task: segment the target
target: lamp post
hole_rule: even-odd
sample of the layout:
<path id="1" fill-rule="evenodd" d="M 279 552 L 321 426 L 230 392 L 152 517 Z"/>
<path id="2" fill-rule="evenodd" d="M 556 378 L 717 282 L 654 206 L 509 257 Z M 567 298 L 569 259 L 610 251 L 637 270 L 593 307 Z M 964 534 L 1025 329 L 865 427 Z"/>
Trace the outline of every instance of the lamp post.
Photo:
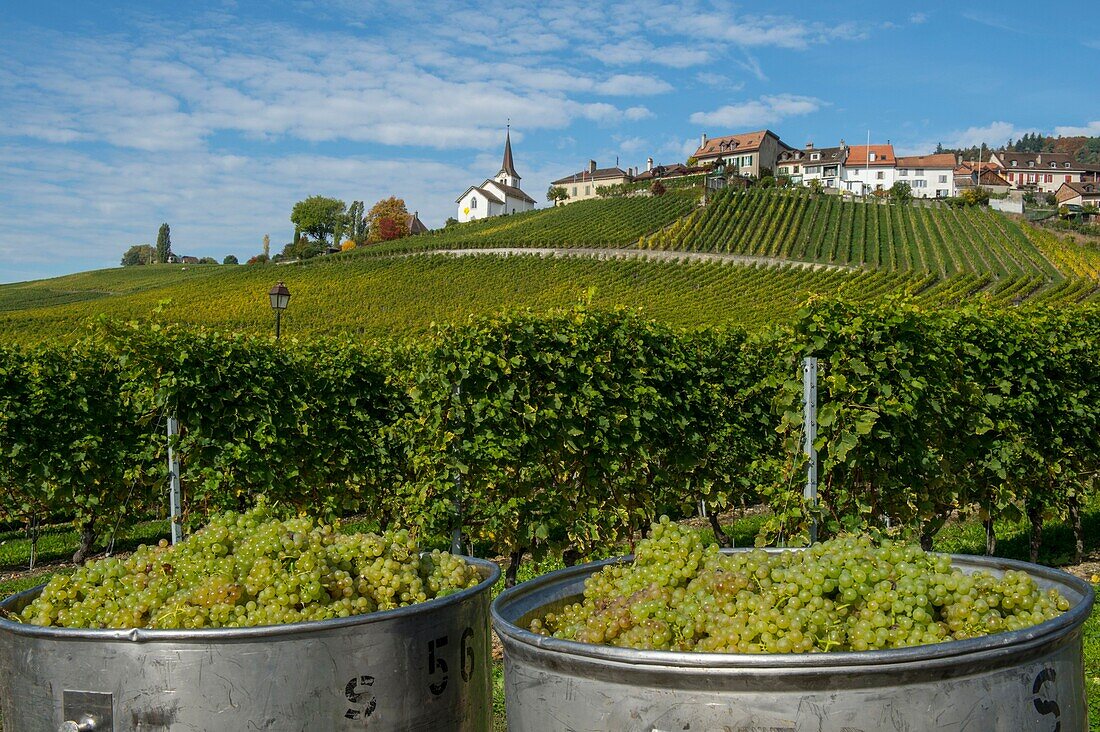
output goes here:
<path id="1" fill-rule="evenodd" d="M 269 291 L 270 304 L 276 315 L 276 338 L 279 339 L 281 334 L 281 312 L 287 308 L 290 297 L 290 292 L 283 282 L 281 281 Z"/>

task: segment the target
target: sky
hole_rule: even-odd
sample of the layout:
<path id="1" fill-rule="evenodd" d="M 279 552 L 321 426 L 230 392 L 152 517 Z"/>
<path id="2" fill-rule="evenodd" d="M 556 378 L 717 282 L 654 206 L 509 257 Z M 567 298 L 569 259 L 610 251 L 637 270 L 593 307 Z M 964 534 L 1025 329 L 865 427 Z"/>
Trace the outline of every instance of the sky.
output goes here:
<path id="1" fill-rule="evenodd" d="M 461 3 L 328 0 L 211 2 L 6 0 L 0 24 L 0 282 L 21 281 L 116 265 L 129 245 L 155 242 L 160 223 L 169 222 L 176 254 L 246 258 L 261 251 L 263 235 L 270 234 L 273 253 L 292 237 L 291 208 L 296 201 L 315 194 L 371 203 L 395 194 L 432 229 L 456 214 L 455 200 L 466 188 L 498 173 L 508 123 L 522 188 L 543 205 L 549 181 L 580 170 L 593 158 L 601 166 L 681 163 L 695 150 L 701 137 L 770 128 L 792 146 L 849 144 L 893 142 L 898 155 L 931 152 L 936 145 L 1004 144 L 1025 133 L 1100 135 L 1100 38 L 1093 23 L 1065 21 L 1090 16 L 1091 0 L 1068 1 L 1047 14 L 1031 2 L 828 2 L 734 3 L 670 0 Z"/>

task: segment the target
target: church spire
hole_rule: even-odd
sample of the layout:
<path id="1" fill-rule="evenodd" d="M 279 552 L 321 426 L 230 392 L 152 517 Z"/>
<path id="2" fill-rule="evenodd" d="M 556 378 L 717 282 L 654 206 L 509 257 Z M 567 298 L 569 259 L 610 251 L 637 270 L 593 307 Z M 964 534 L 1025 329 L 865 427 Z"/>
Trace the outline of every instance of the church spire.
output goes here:
<path id="1" fill-rule="evenodd" d="M 519 181 L 520 177 L 514 168 L 513 157 L 510 142 L 510 123 L 507 128 L 502 168 L 498 176 L 506 175 Z M 517 185 L 515 182 L 510 185 Z"/>

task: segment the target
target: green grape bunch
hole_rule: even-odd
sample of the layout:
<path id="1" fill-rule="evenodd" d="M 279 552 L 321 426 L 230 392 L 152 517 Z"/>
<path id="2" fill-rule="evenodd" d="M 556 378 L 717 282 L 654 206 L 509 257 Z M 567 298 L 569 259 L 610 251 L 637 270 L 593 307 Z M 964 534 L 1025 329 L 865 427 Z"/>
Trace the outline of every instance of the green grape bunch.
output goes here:
<path id="1" fill-rule="evenodd" d="M 1030 627 L 1055 617 L 1069 609 L 1070 602 L 1054 589 L 1043 591 L 1026 572 L 1008 570 L 1000 578 L 982 570 L 967 575 L 951 565 L 950 556 L 922 551 L 919 547 L 886 540 L 877 545 L 867 536 L 841 536 L 800 551 L 766 552 L 761 549 L 722 555 L 717 545 L 704 546 L 697 533 L 661 518 L 648 538 L 638 543 L 634 562 L 611 564 L 586 579 L 583 599 L 529 623 L 534 633 L 583 642 L 639 649 L 739 653 L 801 653 L 899 648 L 971 638 Z"/>
<path id="2" fill-rule="evenodd" d="M 232 628 L 326 620 L 408 606 L 475 586 L 483 579 L 477 569 L 459 557 L 439 551 L 421 553 L 414 538 L 405 530 L 344 535 L 331 526 L 303 516 L 279 521 L 265 505 L 244 513 L 228 512 L 214 517 L 206 526 L 173 548 L 163 541 L 157 546 L 143 545 L 126 558 L 107 558 L 86 564 L 70 576 L 55 575 L 21 614 L 22 621 L 36 625 L 75 628 L 146 628 L 163 629 Z"/>

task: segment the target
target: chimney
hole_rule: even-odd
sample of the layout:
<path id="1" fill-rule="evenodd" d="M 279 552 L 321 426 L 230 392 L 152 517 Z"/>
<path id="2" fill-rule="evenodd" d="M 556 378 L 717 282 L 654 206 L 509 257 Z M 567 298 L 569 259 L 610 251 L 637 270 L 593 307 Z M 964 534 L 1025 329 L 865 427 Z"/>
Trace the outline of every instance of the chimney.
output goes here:
<path id="1" fill-rule="evenodd" d="M 808 150 L 812 150 L 814 149 L 814 145 L 812 141 L 810 141 L 806 143 L 806 149 Z"/>
<path id="2" fill-rule="evenodd" d="M 842 138 L 841 138 L 839 143 L 839 147 L 843 150 L 847 147 L 844 139 Z"/>
<path id="3" fill-rule="evenodd" d="M 646 167 L 647 172 L 649 172 L 653 170 L 653 164 L 654 162 L 652 157 L 648 157 L 647 160 L 647 169 Z M 705 134 L 704 137 L 705 139 Z"/>
<path id="4" fill-rule="evenodd" d="M 595 173 L 596 169 L 596 161 L 592 160 L 589 161 L 588 171 L 590 175 Z"/>
<path id="5" fill-rule="evenodd" d="M 707 137 L 706 133 L 702 133 L 701 138 L 700 147 L 704 147 L 706 145 L 707 141 Z"/>

